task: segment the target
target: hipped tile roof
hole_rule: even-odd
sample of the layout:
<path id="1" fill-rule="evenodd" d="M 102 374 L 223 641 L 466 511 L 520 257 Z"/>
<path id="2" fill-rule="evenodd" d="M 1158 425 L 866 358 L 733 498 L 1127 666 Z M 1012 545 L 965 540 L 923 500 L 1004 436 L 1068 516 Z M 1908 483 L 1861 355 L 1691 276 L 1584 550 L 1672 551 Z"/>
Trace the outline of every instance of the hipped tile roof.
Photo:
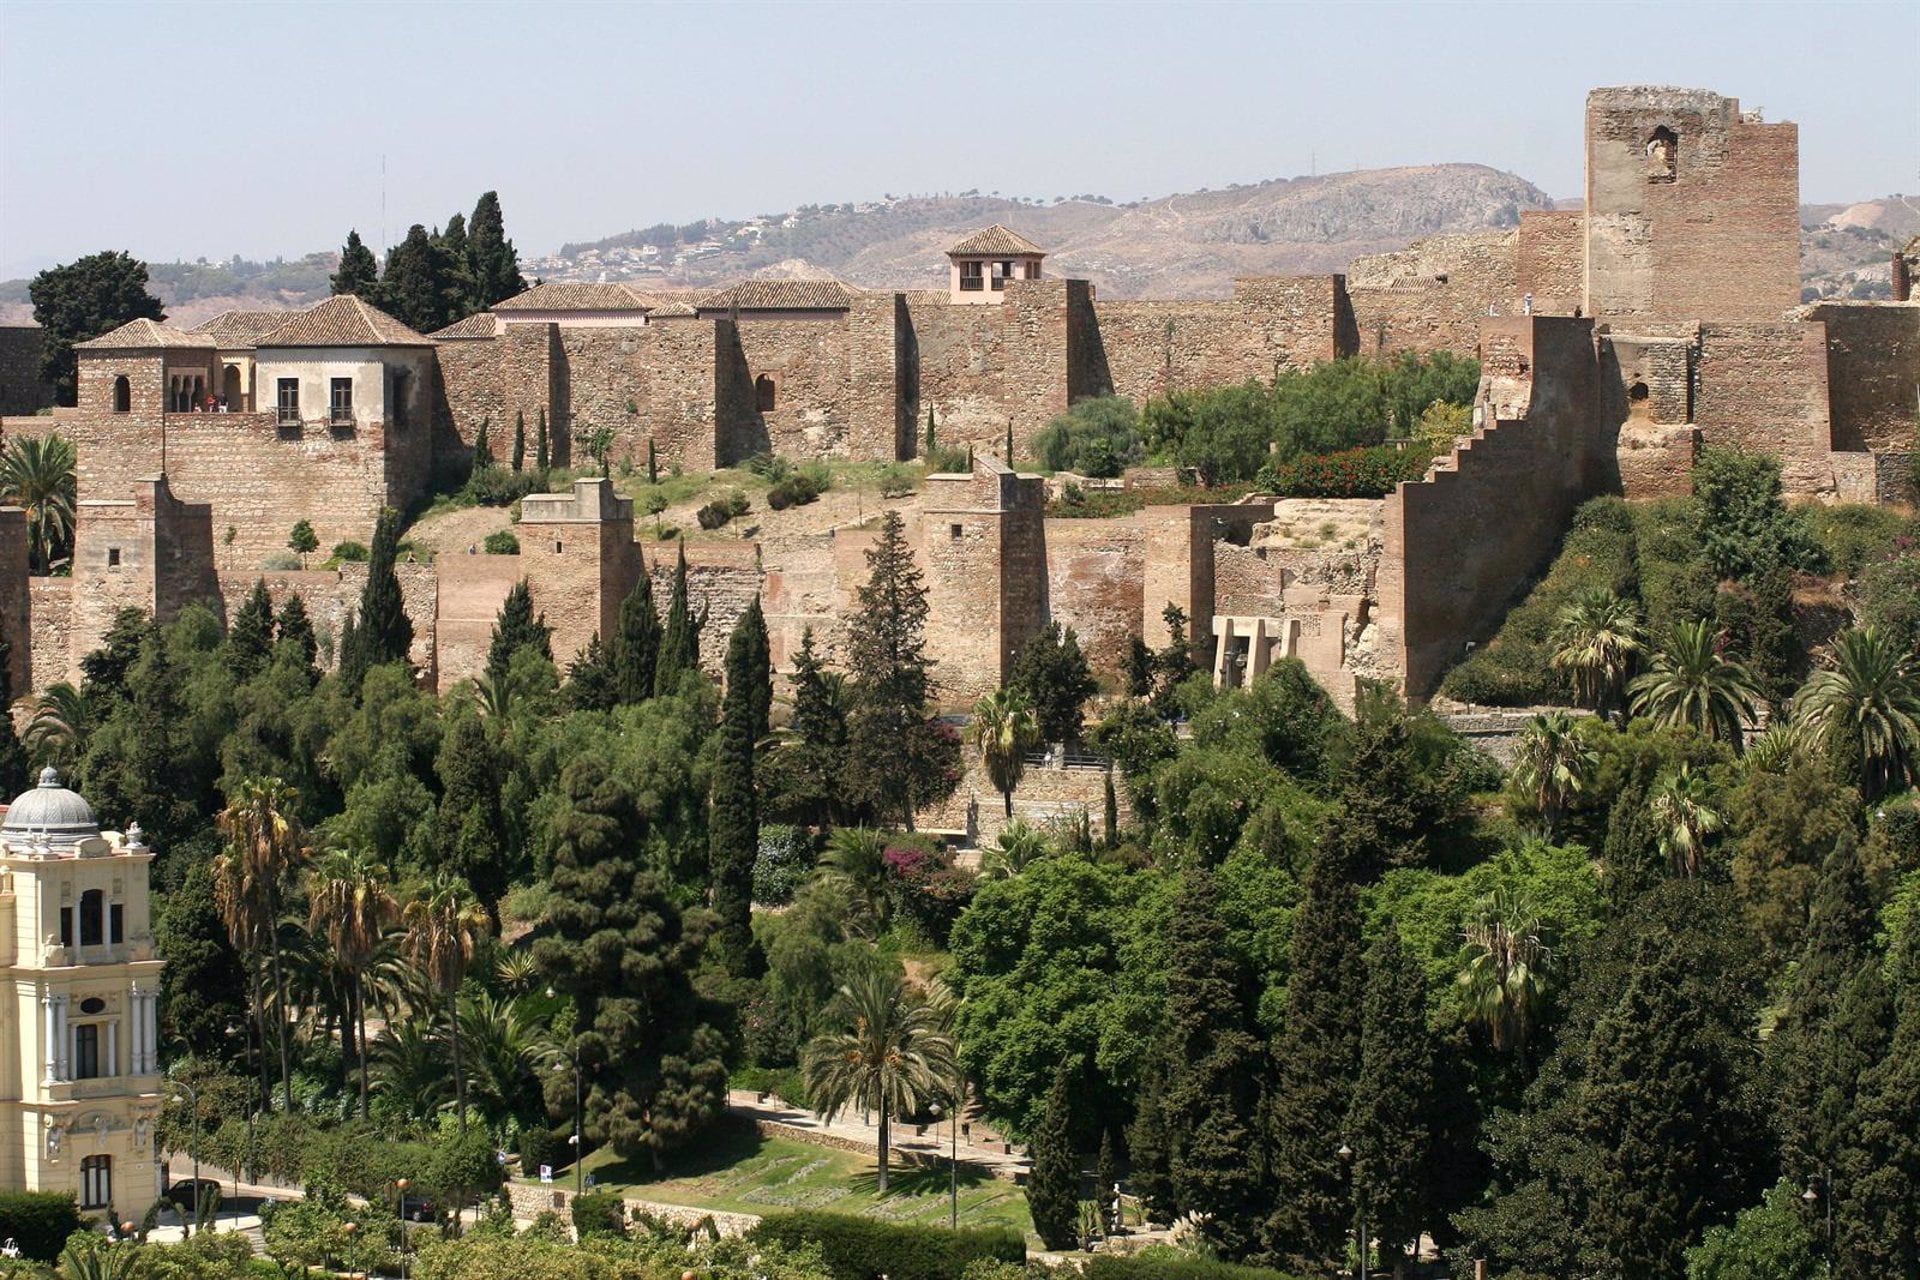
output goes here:
<path id="1" fill-rule="evenodd" d="M 431 340 L 355 295 L 336 295 L 292 317 L 255 341 L 257 347 L 410 346 L 431 346 Z"/>
<path id="2" fill-rule="evenodd" d="M 1001 224 L 996 223 L 968 237 L 947 251 L 949 256 L 1045 256 L 1045 252 L 1031 241 Z"/>
<path id="3" fill-rule="evenodd" d="M 656 305 L 657 300 L 635 287 L 620 282 L 605 283 L 556 281 L 539 284 L 522 293 L 495 304 L 494 310 L 500 312 L 527 311 L 596 311 L 648 310 Z"/>
<path id="4" fill-rule="evenodd" d="M 428 335 L 436 341 L 444 340 L 491 338 L 497 335 L 497 319 L 491 312 L 478 312 Z"/>
<path id="5" fill-rule="evenodd" d="M 290 318 L 291 314 L 288 310 L 235 310 L 225 311 L 195 327 L 191 332 L 211 337 L 218 347 L 227 349 L 253 346 L 260 337 L 278 327 Z"/>
<path id="6" fill-rule="evenodd" d="M 858 291 L 837 280 L 781 279 L 747 280 L 699 300 L 698 309 L 702 312 L 738 310 L 847 310 Z"/>
<path id="7" fill-rule="evenodd" d="M 159 322 L 143 318 L 130 321 L 96 338 L 73 344 L 76 350 L 110 350 L 166 348 L 214 349 L 215 340 L 203 334 L 193 333 Z"/>

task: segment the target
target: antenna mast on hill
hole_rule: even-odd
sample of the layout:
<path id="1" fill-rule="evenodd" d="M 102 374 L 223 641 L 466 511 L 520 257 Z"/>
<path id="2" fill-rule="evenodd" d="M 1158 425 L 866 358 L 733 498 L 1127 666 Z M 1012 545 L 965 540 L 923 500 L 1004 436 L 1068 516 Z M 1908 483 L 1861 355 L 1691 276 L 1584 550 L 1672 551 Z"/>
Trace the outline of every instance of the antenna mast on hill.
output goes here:
<path id="1" fill-rule="evenodd" d="M 383 152 L 381 159 L 381 220 L 380 243 L 382 247 L 382 261 L 383 267 L 389 243 L 387 236 L 386 216 L 387 212 L 386 202 L 387 190 L 386 181 L 387 169 L 386 156 Z"/>

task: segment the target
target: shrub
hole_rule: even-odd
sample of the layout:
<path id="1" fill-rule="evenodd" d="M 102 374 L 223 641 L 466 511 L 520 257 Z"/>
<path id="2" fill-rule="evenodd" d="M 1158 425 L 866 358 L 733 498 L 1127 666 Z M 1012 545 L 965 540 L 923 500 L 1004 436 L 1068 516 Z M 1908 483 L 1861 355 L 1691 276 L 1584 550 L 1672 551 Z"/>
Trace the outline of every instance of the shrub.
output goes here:
<path id="1" fill-rule="evenodd" d="M 1033 457 L 1048 470 L 1069 470 L 1095 478 L 1119 477 L 1127 464 L 1138 460 L 1141 454 L 1137 412 L 1131 400 L 1118 396 L 1104 396 L 1081 401 L 1048 423 L 1030 442 Z"/>
<path id="2" fill-rule="evenodd" d="M 1863 621 L 1888 633 L 1897 645 L 1909 652 L 1920 653 L 1920 556 L 1907 539 L 1902 539 L 1903 544 L 1888 558 L 1869 565 L 1861 575 L 1858 588 Z"/>
<path id="3" fill-rule="evenodd" d="M 1810 531 L 1824 551 L 1832 571 L 1850 578 L 1857 577 L 1866 566 L 1892 553 L 1900 536 L 1908 530 L 1909 522 L 1896 512 L 1884 508 L 1850 504 L 1841 506 L 1812 508 L 1809 512 Z"/>
<path id="4" fill-rule="evenodd" d="M 500 507 L 509 506 L 523 497 L 539 489 L 539 477 L 530 472 L 516 472 L 502 467 L 488 467 L 475 473 L 469 480 L 465 489 L 466 496 L 479 505 Z"/>
<path id="5" fill-rule="evenodd" d="M 803 828 L 780 824 L 765 824 L 761 828 L 753 876 L 753 902 L 763 906 L 777 906 L 789 902 L 814 865 L 815 851 L 812 836 Z"/>
<path id="6" fill-rule="evenodd" d="M 887 892 L 895 917 L 911 924 L 936 945 L 943 948 L 954 923 L 973 897 L 976 878 L 972 873 L 954 865 L 953 854 L 924 837 L 900 836 L 891 838 L 884 855 Z"/>
<path id="7" fill-rule="evenodd" d="M 880 478 L 880 490 L 882 498 L 897 498 L 907 496 L 913 493 L 915 489 L 914 478 L 908 469 L 898 464 L 888 464 L 881 469 Z"/>
<path id="8" fill-rule="evenodd" d="M 563 1158 L 570 1155 L 569 1133 L 565 1135 L 544 1127 L 522 1129 L 519 1135 L 518 1151 L 523 1176 L 535 1176 L 543 1165 L 551 1166 L 563 1162 Z"/>
<path id="9" fill-rule="evenodd" d="M 11 1237 L 18 1243 L 25 1257 L 49 1261 L 58 1257 L 67 1238 L 84 1225 L 72 1193 L 5 1191 L 0 1193 L 0 1240 Z"/>
<path id="10" fill-rule="evenodd" d="M 871 1280 L 883 1274 L 893 1280 L 959 1280 L 969 1264 L 981 1258 L 1023 1265 L 1026 1257 L 1024 1239 L 1009 1228 L 970 1228 L 956 1231 L 937 1227 L 897 1224 L 848 1215 L 816 1212 L 794 1212 L 769 1215 L 749 1233 L 750 1240 L 797 1249 L 812 1241 L 820 1245 L 822 1258 L 835 1280 Z"/>
<path id="11" fill-rule="evenodd" d="M 1780 461 L 1776 456 L 1729 446 L 1703 448 L 1692 474 L 1693 493 L 1701 502 L 1700 538 L 1708 564 L 1718 576 L 1745 582 L 1775 568 L 1817 570 L 1825 555 L 1809 532 L 1808 512 L 1788 509 L 1783 502 Z"/>
<path id="12" fill-rule="evenodd" d="M 793 474 L 777 482 L 769 489 L 766 500 L 769 509 L 782 510 L 790 506 L 804 505 L 815 501 L 819 495 L 819 489 L 812 478 L 804 474 Z"/>
<path id="13" fill-rule="evenodd" d="M 517 555 L 521 548 L 516 535 L 510 530 L 498 530 L 487 535 L 483 542 L 483 551 L 489 555 Z"/>
<path id="14" fill-rule="evenodd" d="M 936 445 L 925 452 L 923 459 L 925 471 L 929 474 L 941 473 L 946 474 L 967 473 L 970 469 L 970 451 L 965 445 Z"/>
<path id="15" fill-rule="evenodd" d="M 1082 1272 L 1084 1280 L 1290 1280 L 1285 1273 L 1254 1267 L 1236 1265 L 1216 1260 L 1182 1255 L 1168 1249 L 1151 1249 L 1132 1256 L 1097 1254 L 1088 1260 Z"/>
<path id="16" fill-rule="evenodd" d="M 623 1198 L 615 1194 L 595 1192 L 576 1197 L 571 1200 L 572 1222 L 581 1239 L 591 1235 L 625 1235 L 625 1211 Z"/>
<path id="17" fill-rule="evenodd" d="M 336 544 L 331 553 L 331 560 L 342 563 L 363 563 L 368 561 L 370 557 L 369 549 L 364 543 L 349 540 Z"/>
<path id="18" fill-rule="evenodd" d="M 1430 446 L 1411 444 L 1404 448 L 1384 446 L 1348 450 L 1336 453 L 1304 455 L 1291 460 L 1269 463 L 1259 472 L 1260 487 L 1285 497 L 1342 498 L 1375 498 L 1387 496 L 1402 481 L 1420 479 L 1434 456 Z"/>
<path id="19" fill-rule="evenodd" d="M 269 571 L 289 571 L 302 569 L 300 556 L 289 550 L 275 550 L 264 557 L 261 563 L 262 568 Z"/>

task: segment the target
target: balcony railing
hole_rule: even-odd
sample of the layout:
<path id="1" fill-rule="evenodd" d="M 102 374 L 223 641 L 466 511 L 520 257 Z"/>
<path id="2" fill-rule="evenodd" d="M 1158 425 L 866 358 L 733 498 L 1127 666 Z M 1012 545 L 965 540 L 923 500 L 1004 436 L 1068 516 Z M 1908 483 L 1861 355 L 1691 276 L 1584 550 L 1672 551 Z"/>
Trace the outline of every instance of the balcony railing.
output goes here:
<path id="1" fill-rule="evenodd" d="M 984 291 L 984 278 L 976 276 L 972 277 L 962 276 L 959 285 L 961 291 Z"/>

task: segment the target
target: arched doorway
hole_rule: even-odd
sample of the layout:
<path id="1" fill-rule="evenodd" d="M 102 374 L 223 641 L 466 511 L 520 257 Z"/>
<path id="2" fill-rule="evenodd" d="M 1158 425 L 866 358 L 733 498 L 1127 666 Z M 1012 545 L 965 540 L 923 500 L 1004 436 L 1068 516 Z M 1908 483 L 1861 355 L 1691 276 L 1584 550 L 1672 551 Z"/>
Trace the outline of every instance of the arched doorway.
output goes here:
<path id="1" fill-rule="evenodd" d="M 113 388 L 113 412 L 118 413 L 128 413 L 130 409 L 130 381 L 126 375 L 119 375 L 114 379 Z"/>
<path id="2" fill-rule="evenodd" d="M 245 412 L 248 408 L 242 401 L 242 381 L 240 369 L 237 365 L 229 364 L 224 367 L 223 384 L 223 407 L 232 412 Z"/>

